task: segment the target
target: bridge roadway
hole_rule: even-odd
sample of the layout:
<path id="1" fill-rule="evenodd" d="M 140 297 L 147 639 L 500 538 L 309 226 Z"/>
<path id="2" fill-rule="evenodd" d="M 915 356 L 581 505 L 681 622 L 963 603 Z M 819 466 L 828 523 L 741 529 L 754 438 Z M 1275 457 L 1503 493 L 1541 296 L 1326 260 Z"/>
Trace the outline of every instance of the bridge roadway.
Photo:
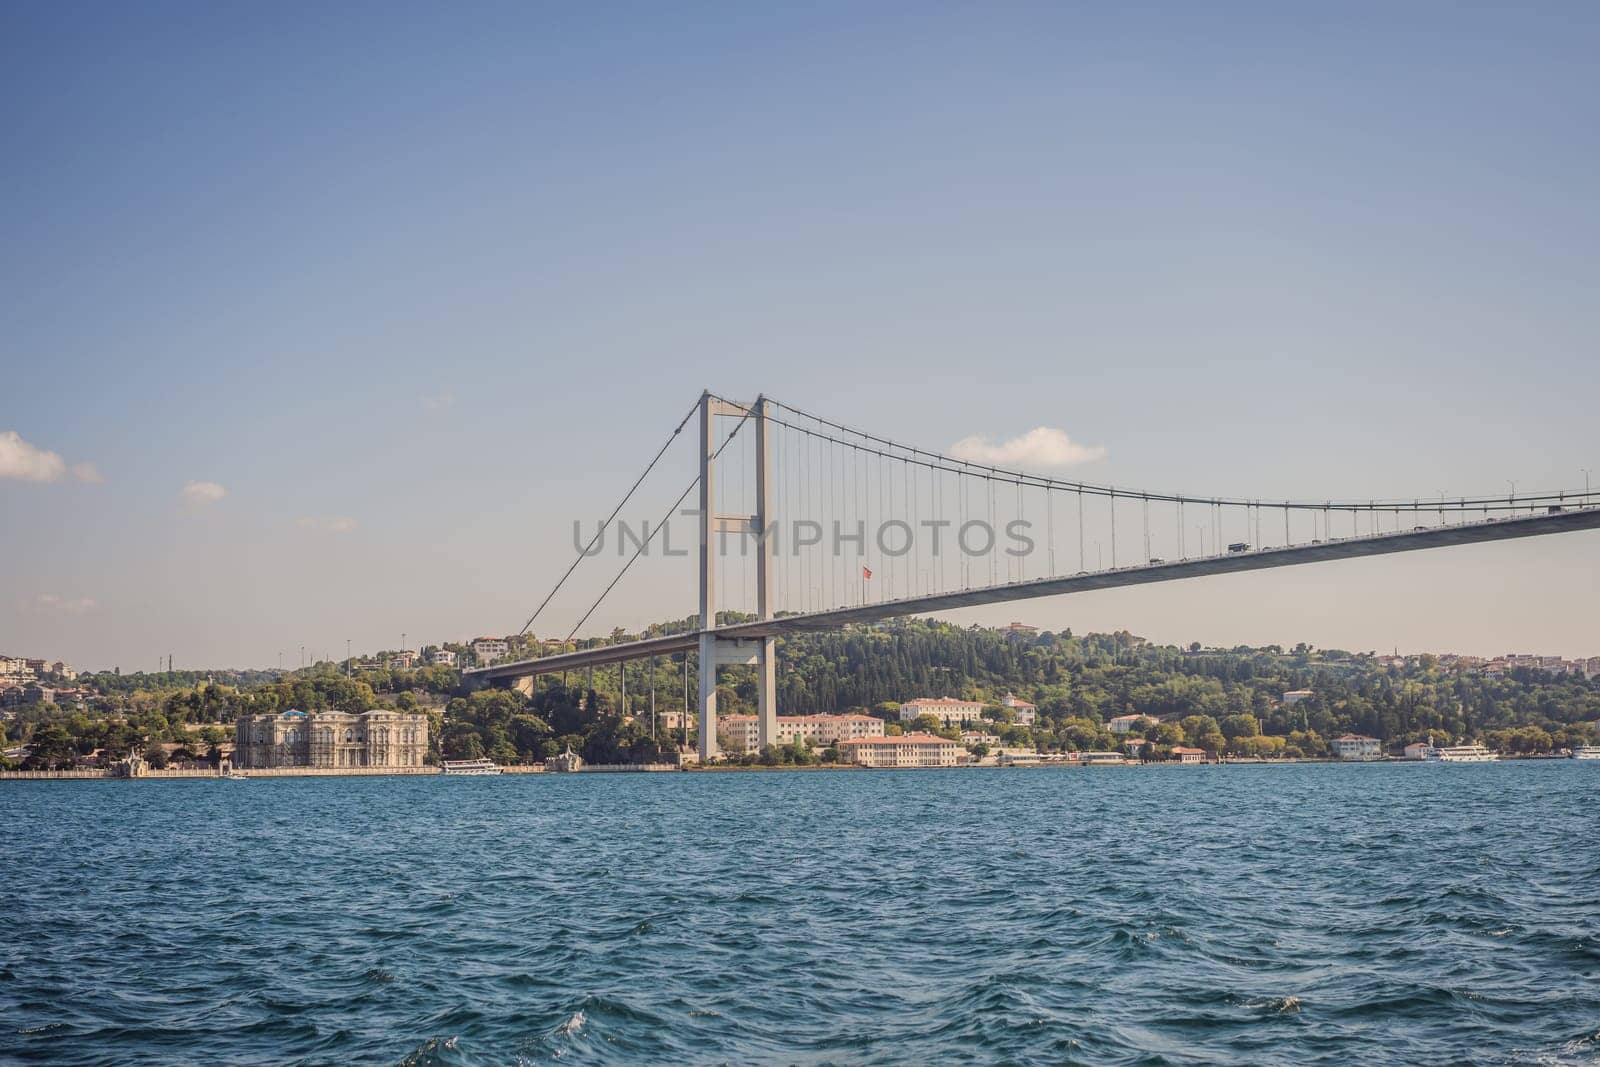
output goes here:
<path id="1" fill-rule="evenodd" d="M 850 624 L 1010 601 L 1310 563 L 1511 539 L 1600 528 L 1600 507 L 1584 507 L 1561 511 L 1338 539 L 1321 542 L 1126 567 L 917 596 L 817 612 L 793 614 L 723 626 L 709 631 L 719 638 L 739 640 L 840 628 Z M 701 630 L 488 666 L 463 672 L 473 679 L 504 684 L 518 679 L 697 649 Z"/>

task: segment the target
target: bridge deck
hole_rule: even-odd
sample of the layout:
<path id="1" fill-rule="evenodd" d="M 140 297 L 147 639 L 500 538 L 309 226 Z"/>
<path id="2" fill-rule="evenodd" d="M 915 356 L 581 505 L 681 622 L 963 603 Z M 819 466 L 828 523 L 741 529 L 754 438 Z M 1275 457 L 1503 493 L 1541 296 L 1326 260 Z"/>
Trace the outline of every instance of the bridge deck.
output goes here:
<path id="1" fill-rule="evenodd" d="M 1127 567 L 897 599 L 825 611 L 791 615 L 724 626 L 709 631 L 722 638 L 743 639 L 825 630 L 903 616 L 1025 599 L 1263 569 L 1600 528 L 1600 506 L 1565 511 L 1331 540 L 1323 542 Z M 465 675 L 483 680 L 502 681 L 696 649 L 701 631 L 689 632 L 468 670 Z"/>

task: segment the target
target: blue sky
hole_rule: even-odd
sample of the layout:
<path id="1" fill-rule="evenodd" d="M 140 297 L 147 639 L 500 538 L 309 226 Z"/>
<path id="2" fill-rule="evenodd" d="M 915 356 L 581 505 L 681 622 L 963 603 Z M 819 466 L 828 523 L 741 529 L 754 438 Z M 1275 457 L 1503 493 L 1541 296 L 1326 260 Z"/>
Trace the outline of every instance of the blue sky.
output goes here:
<path id="1" fill-rule="evenodd" d="M 0 479 L 0 650 L 136 670 L 169 650 L 187 665 L 267 665 L 303 644 L 324 652 L 515 630 L 568 561 L 572 519 L 603 514 L 701 388 L 747 397 L 759 391 L 929 447 L 1049 425 L 1108 451 L 1073 474 L 1118 484 L 1264 496 L 1363 497 L 1582 485 L 1582 467 L 1598 468 L 1600 211 L 1592 192 L 1600 157 L 1599 12 L 1590 5 L 1352 5 L 1314 11 L 1248 3 L 1087 9 L 1050 5 L 272 5 L 9 4 L 0 14 L 0 141 L 8 194 L 0 203 L 0 431 L 98 471 L 102 481 Z M 1046 602 L 960 618 L 1130 629 L 1163 639 L 1600 654 L 1598 536 L 1589 534 Z M 693 595 L 674 574 L 640 569 L 596 628 L 689 613 Z M 216 483 L 221 499 L 185 500 L 189 482 Z M 689 473 L 685 458 L 658 489 L 669 500 Z"/>

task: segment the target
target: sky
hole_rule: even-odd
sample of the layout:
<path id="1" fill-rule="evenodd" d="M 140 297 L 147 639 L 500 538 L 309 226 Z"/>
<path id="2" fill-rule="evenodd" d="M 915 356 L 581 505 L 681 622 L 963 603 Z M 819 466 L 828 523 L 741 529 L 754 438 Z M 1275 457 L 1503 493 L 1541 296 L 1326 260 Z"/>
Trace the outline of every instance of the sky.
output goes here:
<path id="1" fill-rule="evenodd" d="M 0 532 L 0 651 L 104 668 L 296 666 L 300 657 L 515 632 L 573 559 L 573 524 L 606 514 L 703 388 L 731 398 L 767 394 L 897 440 L 943 450 L 974 437 L 996 447 L 1043 428 L 1070 477 L 1128 486 L 1259 497 L 1405 497 L 1579 487 L 1600 464 L 1600 256 L 1599 8 L 1589 4 L 1214 5 L 70 4 L 0 6 Z M 1162 641 L 1600 655 L 1600 533 L 1582 533 L 1043 600 L 952 615 L 962 621 L 1131 631 Z M 696 594 L 682 570 L 647 560 L 620 583 L 585 632 L 691 614 Z M 616 568 L 613 557 L 590 559 L 534 632 L 565 633 Z M 677 445 L 638 502 L 652 518 L 694 473 Z"/>

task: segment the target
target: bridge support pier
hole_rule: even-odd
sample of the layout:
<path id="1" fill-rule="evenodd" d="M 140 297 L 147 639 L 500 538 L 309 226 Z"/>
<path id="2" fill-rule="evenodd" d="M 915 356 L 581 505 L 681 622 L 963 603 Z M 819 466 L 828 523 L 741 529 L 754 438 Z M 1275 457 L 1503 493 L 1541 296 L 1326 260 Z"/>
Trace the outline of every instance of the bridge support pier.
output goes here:
<path id="1" fill-rule="evenodd" d="M 699 584 L 700 625 L 703 632 L 715 628 L 715 583 L 718 534 L 736 533 L 742 539 L 753 534 L 756 539 L 757 617 L 771 619 L 772 591 L 772 558 L 777 546 L 768 524 L 771 511 L 770 435 L 765 397 L 758 397 L 750 409 L 723 401 L 704 392 L 700 401 L 700 464 L 699 495 L 700 529 Z M 703 633 L 699 639 L 700 684 L 698 706 L 700 760 L 712 760 L 721 752 L 716 735 L 716 670 L 722 664 L 753 664 L 757 666 L 759 746 L 764 747 L 778 741 L 775 687 L 775 642 L 772 637 L 739 641 Z M 720 416 L 748 420 L 753 426 L 756 478 L 755 515 L 717 515 L 714 462 L 717 452 L 716 418 Z"/>

